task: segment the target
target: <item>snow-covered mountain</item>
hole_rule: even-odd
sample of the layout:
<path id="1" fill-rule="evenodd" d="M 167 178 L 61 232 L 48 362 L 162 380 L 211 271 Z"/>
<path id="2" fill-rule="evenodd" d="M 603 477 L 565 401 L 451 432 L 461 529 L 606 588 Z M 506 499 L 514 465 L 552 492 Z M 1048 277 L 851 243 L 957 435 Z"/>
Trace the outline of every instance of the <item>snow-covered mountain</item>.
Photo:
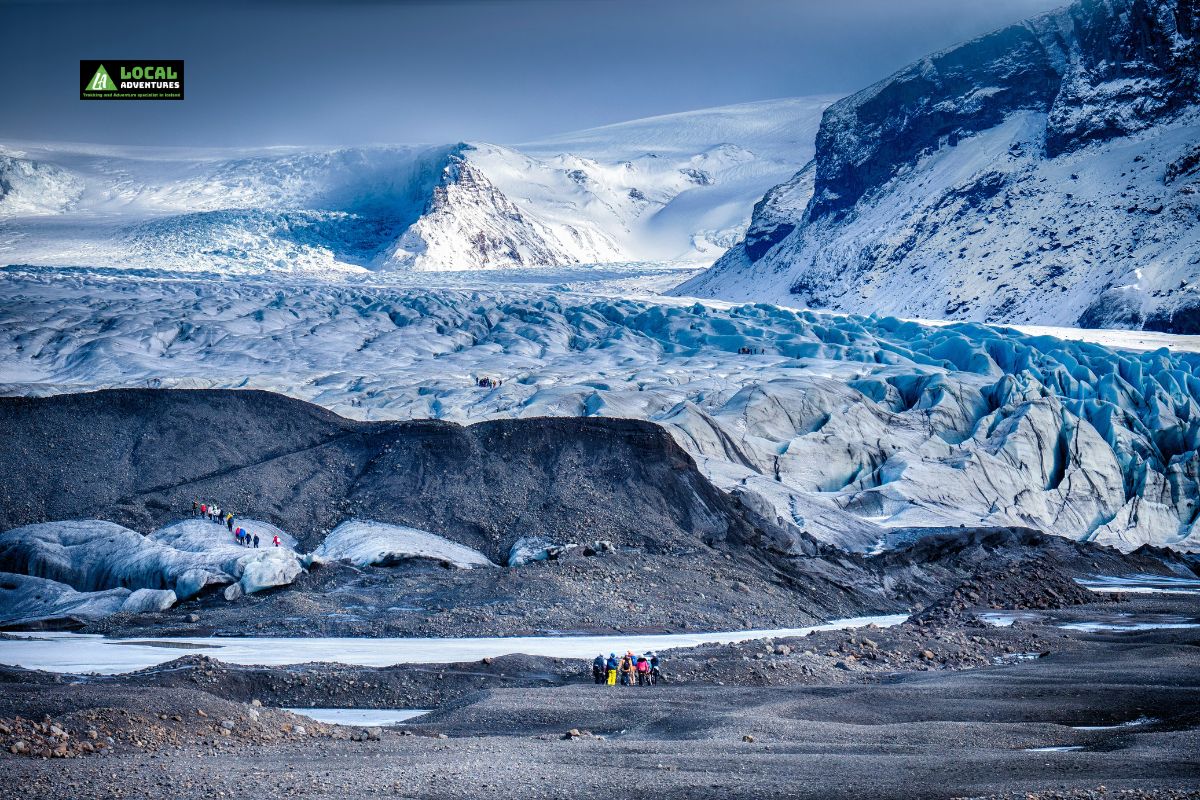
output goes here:
<path id="1" fill-rule="evenodd" d="M 217 271 L 324 271 L 477 269 L 655 260 L 708 264 L 743 235 L 755 200 L 810 159 L 820 114 L 833 98 L 792 98 L 676 114 L 594 129 L 514 148 L 484 143 L 425 146 L 360 147 L 318 151 L 281 148 L 257 152 L 179 152 L 170 150 L 12 144 L 0 147 L 0 263 Z"/>
<path id="2" fill-rule="evenodd" d="M 933 55 L 830 107 L 822 120 L 813 164 L 772 191 L 758 204 L 750 230 L 710 271 L 680 287 L 677 293 L 916 317 L 1200 332 L 1200 6 L 1194 0 L 1080 0 L 1067 7 Z"/>

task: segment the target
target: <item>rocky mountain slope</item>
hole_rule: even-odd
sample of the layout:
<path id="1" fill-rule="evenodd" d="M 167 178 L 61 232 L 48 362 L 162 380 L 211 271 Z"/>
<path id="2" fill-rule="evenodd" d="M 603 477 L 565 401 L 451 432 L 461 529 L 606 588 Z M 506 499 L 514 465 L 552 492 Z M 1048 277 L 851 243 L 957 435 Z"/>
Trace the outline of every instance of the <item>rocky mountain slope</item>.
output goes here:
<path id="1" fill-rule="evenodd" d="M 760 201 L 745 241 L 729 251 L 709 272 L 678 288 L 678 293 L 734 299 L 763 299 L 808 307 L 917 317 L 1149 329 L 1189 333 L 1200 331 L 1200 148 L 1200 8 L 1194 0 L 1080 0 L 1065 8 L 935 54 L 830 107 L 822 118 L 813 165 Z"/>
<path id="2" fill-rule="evenodd" d="M 187 151 L 22 144 L 0 145 L 0 262 L 244 273 L 261 271 L 358 272 L 365 270 L 461 270 L 655 260 L 708 264 L 743 235 L 755 199 L 811 158 L 818 117 L 832 98 L 813 97 L 760 102 L 639 120 L 512 147 L 477 142 L 438 146 L 349 147 L 332 150 L 271 149 L 259 152 Z"/>

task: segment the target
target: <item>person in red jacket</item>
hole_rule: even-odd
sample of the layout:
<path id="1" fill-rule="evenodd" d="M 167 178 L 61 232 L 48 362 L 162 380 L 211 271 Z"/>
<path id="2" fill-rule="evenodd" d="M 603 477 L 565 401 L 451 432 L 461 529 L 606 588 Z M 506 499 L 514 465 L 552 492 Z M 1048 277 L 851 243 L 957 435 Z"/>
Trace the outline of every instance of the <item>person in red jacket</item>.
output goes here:
<path id="1" fill-rule="evenodd" d="M 278 535 L 274 535 L 273 538 L 273 546 L 278 547 L 279 547 L 281 543 L 280 539 Z"/>
<path id="2" fill-rule="evenodd" d="M 648 684 L 649 680 L 650 670 L 649 661 L 643 656 L 639 656 L 636 660 L 635 668 L 637 675 L 637 681 L 639 686 L 644 686 Z"/>

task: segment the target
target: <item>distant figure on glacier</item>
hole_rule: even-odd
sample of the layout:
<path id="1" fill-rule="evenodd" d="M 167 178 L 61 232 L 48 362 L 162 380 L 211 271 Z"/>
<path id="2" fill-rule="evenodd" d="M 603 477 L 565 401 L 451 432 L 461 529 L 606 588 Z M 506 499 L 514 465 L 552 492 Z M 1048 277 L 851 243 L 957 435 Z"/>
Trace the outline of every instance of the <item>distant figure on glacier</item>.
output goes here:
<path id="1" fill-rule="evenodd" d="M 281 543 L 280 538 L 277 534 L 273 536 L 273 547 L 279 547 Z"/>
<path id="2" fill-rule="evenodd" d="M 191 515 L 194 517 L 199 515 L 200 511 L 200 506 L 197 500 L 193 498 L 192 505 L 192 510 Z"/>
<path id="3" fill-rule="evenodd" d="M 208 512 L 208 508 L 207 504 L 200 504 L 200 514 L 202 517 L 207 516 Z"/>
<path id="4" fill-rule="evenodd" d="M 661 662 L 657 654 L 651 653 L 649 664 L 650 668 L 649 681 L 651 686 L 657 685 L 657 684 L 661 678 Z"/>
<path id="5" fill-rule="evenodd" d="M 253 547 L 257 549 L 260 545 L 260 539 L 258 535 L 254 533 L 253 538 Z"/>
<path id="6" fill-rule="evenodd" d="M 592 667 L 592 673 L 595 685 L 601 685 L 607 681 L 607 662 L 604 656 L 600 654 L 593 660 Z"/>
<path id="7" fill-rule="evenodd" d="M 607 685 L 614 686 L 618 676 L 619 662 L 615 653 L 611 653 L 606 664 L 606 671 Z"/>
<path id="8" fill-rule="evenodd" d="M 227 513 L 225 516 L 225 520 L 228 530 L 232 532 L 234 526 L 233 521 L 234 518 L 232 513 Z"/>

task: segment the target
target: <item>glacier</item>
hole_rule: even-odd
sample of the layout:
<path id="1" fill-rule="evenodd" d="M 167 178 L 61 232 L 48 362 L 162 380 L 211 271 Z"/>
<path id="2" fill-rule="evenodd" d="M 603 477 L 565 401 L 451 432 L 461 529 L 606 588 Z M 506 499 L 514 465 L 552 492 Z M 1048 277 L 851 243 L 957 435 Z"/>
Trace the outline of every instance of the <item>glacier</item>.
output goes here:
<path id="1" fill-rule="evenodd" d="M 175 604 L 177 598 L 172 590 L 114 588 L 105 590 L 80 592 L 63 583 L 46 579 L 0 571 L 0 628 L 26 628 L 32 625 L 41 628 L 70 627 L 120 613 L 134 614 L 164 610 Z"/>
<path id="2" fill-rule="evenodd" d="M 260 151 L 134 148 L 14 142 L 0 143 L 0 263 L 94 266 L 126 270 L 169 269 L 230 274 L 290 273 L 342 276 L 374 271 L 497 269 L 657 260 L 707 266 L 743 235 L 756 199 L 810 159 L 819 117 L 834 97 L 803 97 L 766 101 L 655 117 L 513 146 L 481 142 L 316 149 L 272 148 Z"/>
<path id="3" fill-rule="evenodd" d="M 169 591 L 179 600 L 189 599 L 209 588 L 224 587 L 227 599 L 291 583 L 311 561 L 285 547 L 245 548 L 234 543 L 223 525 L 194 519 L 182 521 L 145 536 L 116 524 L 100 520 L 70 520 L 26 525 L 0 534 L 0 570 L 56 581 L 82 593 L 116 589 Z"/>
<path id="4" fill-rule="evenodd" d="M 531 416 L 607 416 L 650 420 L 664 426 L 715 483 L 761 512 L 832 544 L 863 552 L 940 526 L 1019 525 L 1132 550 L 1146 543 L 1196 551 L 1198 446 L 1200 437 L 1200 357 L 1187 337 L 1102 334 L 1109 345 L 1146 343 L 1138 350 L 972 323 L 926 325 L 891 317 L 830 314 L 762 304 L 739 305 L 652 296 L 605 295 L 605 279 L 585 292 L 580 272 L 538 285 L 485 273 L 457 277 L 442 286 L 415 286 L 393 281 L 209 280 L 164 273 L 135 280 L 103 271 L 10 269 L 0 271 L 7 300 L 0 322 L 0 393 L 45 394 L 121 386 L 268 389 L 311 401 L 351 418 L 476 420 Z M 498 387 L 479 387 L 483 376 L 503 379 Z"/>

